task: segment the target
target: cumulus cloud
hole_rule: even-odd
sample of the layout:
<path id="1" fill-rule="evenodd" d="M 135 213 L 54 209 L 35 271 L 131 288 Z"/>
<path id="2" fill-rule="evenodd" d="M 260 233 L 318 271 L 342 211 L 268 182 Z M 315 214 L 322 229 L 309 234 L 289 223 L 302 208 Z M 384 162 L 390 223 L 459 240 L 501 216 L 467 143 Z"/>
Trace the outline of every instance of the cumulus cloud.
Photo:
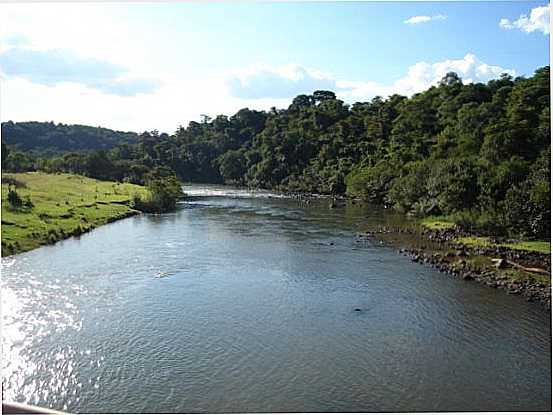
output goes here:
<path id="1" fill-rule="evenodd" d="M 0 90 L 3 103 L 8 103 L 2 107 L 2 120 L 25 121 L 29 120 L 62 122 L 69 124 L 99 125 L 120 130 L 141 132 L 156 129 L 169 133 L 175 131 L 179 124 L 185 125 L 191 120 L 199 120 L 201 114 L 231 114 L 248 105 L 247 101 L 229 99 L 222 82 L 212 78 L 200 79 L 165 79 L 161 87 L 152 94 L 139 94 L 135 96 L 126 96 L 104 93 L 97 89 L 87 87 L 80 83 L 64 82 L 51 86 L 32 82 L 22 77 L 5 79 Z M 267 110 L 275 103 L 262 107 Z M 194 99 L 183 99 L 184 95 Z"/>
<path id="2" fill-rule="evenodd" d="M 420 62 L 410 67 L 406 76 L 398 80 L 391 86 L 391 90 L 407 95 L 411 95 L 415 93 L 420 92 L 436 84 L 449 72 L 455 72 L 462 78 L 464 83 L 470 83 L 485 82 L 498 77 L 503 73 L 507 73 L 514 76 L 516 71 L 510 69 L 506 69 L 499 66 L 490 65 L 480 60 L 473 54 L 466 54 L 462 59 L 454 60 L 445 60 L 441 62 L 434 63 Z"/>
<path id="3" fill-rule="evenodd" d="M 446 60 L 434 63 L 423 62 L 419 62 L 409 67 L 406 75 L 389 85 L 372 82 L 339 81 L 337 84 L 342 90 L 341 95 L 347 98 L 364 99 L 368 99 L 377 95 L 388 96 L 396 93 L 408 96 L 421 92 L 436 84 L 449 72 L 455 72 L 461 77 L 464 83 L 488 82 L 491 79 L 499 77 L 503 72 L 515 76 L 515 71 L 511 69 L 506 69 L 499 66 L 490 65 L 480 60 L 473 54 L 467 54 L 464 58 L 456 60 Z"/>
<path id="4" fill-rule="evenodd" d="M 142 93 L 151 93 L 160 86 L 159 80 L 151 79 L 131 78 L 125 77 L 128 71 L 125 67 L 105 61 L 93 58 L 81 57 L 69 50 L 60 49 L 46 50 L 38 50 L 16 47 L 11 47 L 0 54 L 0 68 L 7 77 L 20 77 L 35 83 L 50 86 L 65 82 L 78 83 L 105 93 L 123 96 L 132 96 Z"/>
<path id="5" fill-rule="evenodd" d="M 25 46 L 37 50 L 49 50 L 54 48 L 74 51 L 103 60 L 122 64 L 132 67 L 149 65 L 148 55 L 149 49 L 144 47 L 144 27 L 137 27 L 130 23 L 128 3 L 98 2 L 64 2 L 56 3 L 39 1 L 31 3 L 23 2 L 0 2 L 0 45 L 4 46 L 10 38 L 24 38 L 24 44 L 12 44 L 12 46 Z"/>
<path id="6" fill-rule="evenodd" d="M 550 17 L 550 5 L 533 8 L 530 12 L 530 16 L 523 14 L 516 20 L 512 21 L 506 18 L 502 18 L 499 23 L 500 27 L 507 30 L 514 29 L 518 29 L 527 33 L 530 33 L 536 31 L 540 31 L 548 35 L 550 31 L 549 25 Z"/>
<path id="7" fill-rule="evenodd" d="M 439 14 L 439 15 L 430 16 L 424 15 L 417 16 L 413 16 L 409 18 L 404 21 L 405 24 L 410 24 L 412 25 L 424 23 L 431 21 L 440 20 L 446 20 L 447 16 Z"/>
<path id="8" fill-rule="evenodd" d="M 474 54 L 468 54 L 461 59 L 455 60 L 446 60 L 434 63 L 419 62 L 409 67 L 406 75 L 390 84 L 385 84 L 372 81 L 361 81 L 338 79 L 329 74 L 297 65 L 291 65 L 273 68 L 266 66 L 251 68 L 240 75 L 234 75 L 227 80 L 226 85 L 231 95 L 238 98 L 247 99 L 274 98 L 291 98 L 300 94 L 309 94 L 318 89 L 334 90 L 339 97 L 347 101 L 360 100 L 368 100 L 377 95 L 384 96 L 395 94 L 410 96 L 416 93 L 423 91 L 436 84 L 449 72 L 455 72 L 462 78 L 464 83 L 486 82 L 505 73 L 515 76 L 514 70 L 488 64 L 480 60 Z"/>
<path id="9" fill-rule="evenodd" d="M 233 74 L 227 78 L 226 83 L 228 89 L 231 95 L 238 98 L 247 99 L 276 98 L 288 98 L 310 91 L 325 89 L 335 89 L 336 83 L 330 76 L 319 71 L 312 70 L 298 65 L 293 64 L 277 67 L 272 67 L 264 65 L 258 65 L 241 72 Z"/>
<path id="10" fill-rule="evenodd" d="M 138 94 L 151 94 L 160 87 L 161 83 L 159 80 L 151 78 L 140 78 L 134 79 L 131 78 L 127 79 L 121 79 L 105 80 L 96 85 L 95 88 L 104 93 L 122 96 L 134 96 Z"/>

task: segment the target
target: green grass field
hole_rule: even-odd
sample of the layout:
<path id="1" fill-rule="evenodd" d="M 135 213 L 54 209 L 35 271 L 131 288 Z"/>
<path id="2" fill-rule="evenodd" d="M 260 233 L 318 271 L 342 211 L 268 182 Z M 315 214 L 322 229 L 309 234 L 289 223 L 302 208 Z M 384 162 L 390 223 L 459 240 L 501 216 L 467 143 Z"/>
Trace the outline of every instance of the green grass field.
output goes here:
<path id="1" fill-rule="evenodd" d="M 100 181 L 81 176 L 66 174 L 49 174 L 33 172 L 32 173 L 2 174 L 2 197 L 1 236 L 2 256 L 23 252 L 72 236 L 78 235 L 104 224 L 138 213 L 131 206 L 132 197 L 136 194 L 146 196 L 147 191 L 144 187 L 131 184 Z M 28 195 L 35 207 L 13 210 L 7 201 L 8 185 L 4 182 L 9 178 L 13 178 L 24 185 L 15 189 L 24 200 Z"/>

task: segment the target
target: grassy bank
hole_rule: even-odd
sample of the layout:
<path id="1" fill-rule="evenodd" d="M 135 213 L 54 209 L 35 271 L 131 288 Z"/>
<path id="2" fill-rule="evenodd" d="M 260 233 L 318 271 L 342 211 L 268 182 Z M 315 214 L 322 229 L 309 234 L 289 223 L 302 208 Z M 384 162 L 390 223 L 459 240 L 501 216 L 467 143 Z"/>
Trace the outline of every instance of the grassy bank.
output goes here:
<path id="1" fill-rule="evenodd" d="M 446 217 L 439 217 L 433 216 L 435 217 L 429 217 L 421 219 L 421 224 L 425 227 L 432 230 L 441 230 L 453 228 L 456 226 L 454 222 L 450 220 Z"/>
<path id="2" fill-rule="evenodd" d="M 66 174 L 49 174 L 35 172 L 31 173 L 2 174 L 2 215 L 1 236 L 2 256 L 23 252 L 72 236 L 76 236 L 102 225 L 138 213 L 131 205 L 133 195 L 138 194 L 146 197 L 147 191 L 144 187 L 130 184 L 100 181 L 81 176 Z M 29 197 L 34 206 L 12 209 L 8 202 L 9 181 L 16 180 L 16 191 L 23 200 Z"/>
<path id="3" fill-rule="evenodd" d="M 535 252 L 545 254 L 549 254 L 551 251 L 551 245 L 550 241 L 530 241 L 524 240 L 508 243 L 502 243 L 494 242 L 491 237 L 479 236 L 464 236 L 456 239 L 457 242 L 467 246 L 467 247 L 482 248 L 497 248 L 501 247 L 520 251 Z M 428 217 L 422 219 L 420 223 L 424 227 L 430 230 L 443 230 L 452 229 L 457 225 L 446 217 Z"/>
<path id="4" fill-rule="evenodd" d="M 502 247 L 521 251 L 536 252 L 545 254 L 549 254 L 551 250 L 550 242 L 546 241 L 522 241 L 511 243 L 494 243 L 489 237 L 462 237 L 457 239 L 457 241 L 467 246 L 474 247 L 482 247 L 486 248 L 495 247 Z"/>
<path id="5" fill-rule="evenodd" d="M 364 238 L 373 238 L 382 243 L 398 248 L 399 252 L 410 257 L 412 261 L 434 267 L 443 272 L 468 282 L 473 281 L 494 288 L 503 290 L 510 294 L 524 297 L 527 301 L 541 303 L 547 311 L 551 308 L 551 278 L 550 241 L 501 241 L 491 237 L 474 236 L 461 231 L 458 227 L 447 222 L 446 218 L 427 218 L 413 223 L 408 223 L 401 226 L 378 226 L 368 229 L 363 233 L 358 235 L 358 242 L 363 242 Z"/>

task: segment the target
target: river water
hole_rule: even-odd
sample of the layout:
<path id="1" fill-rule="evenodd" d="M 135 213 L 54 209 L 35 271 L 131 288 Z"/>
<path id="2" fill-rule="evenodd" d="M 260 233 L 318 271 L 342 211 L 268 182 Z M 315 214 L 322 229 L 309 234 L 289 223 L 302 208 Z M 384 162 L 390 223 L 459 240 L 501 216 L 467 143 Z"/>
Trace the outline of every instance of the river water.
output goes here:
<path id="1" fill-rule="evenodd" d="M 305 205 L 299 201 L 224 188 L 195 186 L 185 189 L 192 197 L 173 214 L 136 216 L 97 229 L 85 235 L 2 260 L 2 290 L 3 398 L 75 412 L 337 412 L 408 411 L 535 411 L 551 409 L 551 318 L 540 306 L 474 283 L 458 280 L 398 255 L 394 249 L 369 241 L 357 242 L 356 234 L 366 225 L 399 220 L 384 212 L 352 204 L 330 209 L 326 200 Z"/>

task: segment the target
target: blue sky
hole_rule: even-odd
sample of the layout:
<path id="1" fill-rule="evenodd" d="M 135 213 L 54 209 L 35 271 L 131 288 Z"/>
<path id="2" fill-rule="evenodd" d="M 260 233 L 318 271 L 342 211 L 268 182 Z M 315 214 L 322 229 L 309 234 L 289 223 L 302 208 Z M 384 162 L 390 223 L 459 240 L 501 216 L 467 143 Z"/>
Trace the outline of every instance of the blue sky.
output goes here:
<path id="1" fill-rule="evenodd" d="M 138 24 L 164 25 L 171 36 L 160 39 L 190 47 L 199 62 L 197 70 L 201 71 L 207 66 L 222 67 L 240 64 L 254 59 L 274 65 L 290 62 L 300 62 L 304 65 L 324 69 L 347 78 L 374 78 L 382 82 L 389 82 L 405 73 L 405 68 L 420 60 L 432 62 L 463 56 L 470 51 L 485 61 L 507 67 L 512 66 L 524 73 L 531 73 L 539 66 L 548 65 L 548 38 L 541 33 L 526 34 L 519 32 L 502 30 L 497 23 L 504 17 L 516 18 L 544 2 L 516 2 L 402 2 L 280 3 L 198 4 L 192 3 L 138 7 L 135 19 Z M 411 16 L 446 14 L 447 20 L 414 25 L 402 23 Z M 179 62 L 184 64 L 189 57 L 180 56 Z"/>
<path id="2" fill-rule="evenodd" d="M 455 70 L 467 82 L 484 82 L 506 71 L 514 75 L 531 75 L 536 68 L 549 64 L 549 11 L 548 2 L 408 2 L 206 3 L 190 2 L 182 3 L 0 4 L 1 41 L 0 54 L 2 120 L 52 120 L 56 122 L 89 124 L 136 131 L 155 129 L 170 132 L 203 114 L 231 114 L 244 107 L 267 109 L 272 106 L 285 107 L 297 93 L 310 93 L 315 89 L 334 89 L 345 102 L 351 103 L 393 93 L 409 95 L 429 87 L 448 71 Z"/>

